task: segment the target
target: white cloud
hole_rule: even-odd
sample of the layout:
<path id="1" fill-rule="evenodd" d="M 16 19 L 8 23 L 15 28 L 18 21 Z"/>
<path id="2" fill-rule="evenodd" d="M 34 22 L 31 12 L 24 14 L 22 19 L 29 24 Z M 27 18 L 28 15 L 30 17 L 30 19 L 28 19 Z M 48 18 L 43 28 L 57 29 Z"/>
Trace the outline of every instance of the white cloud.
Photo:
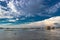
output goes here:
<path id="1" fill-rule="evenodd" d="M 4 1 L 5 0 L 0 0 L 0 1 Z"/>
<path id="2" fill-rule="evenodd" d="M 17 12 L 17 11 L 14 5 L 13 1 L 12 1 L 7 4 L 9 8 L 13 9 L 12 10 L 12 12 Z"/>
<path id="3" fill-rule="evenodd" d="M 46 24 L 44 25 L 54 26 L 54 23 L 60 23 L 60 16 L 56 16 L 58 17 L 54 17 L 44 20 L 43 22 Z"/>
<path id="4" fill-rule="evenodd" d="M 7 11 L 6 11 L 1 8 L 5 8 L 6 7 L 0 6 L 0 18 L 12 18 L 14 17 L 9 15 L 11 14 L 7 14 L 11 12 Z M 7 9 L 8 8 L 6 8 L 6 9 Z"/>
<path id="5" fill-rule="evenodd" d="M 29 1 L 26 4 L 25 1 L 20 1 L 20 2 L 16 1 L 15 5 L 14 2 L 13 2 L 14 0 L 10 0 L 9 3 L 7 4 L 8 5 L 8 8 L 10 8 L 10 9 L 8 9 L 8 11 L 5 11 L 6 10 L 0 9 L 0 18 L 13 18 L 13 17 L 18 17 L 19 16 L 20 17 L 20 16 L 24 16 L 24 18 L 22 18 L 20 20 L 25 20 L 26 17 L 31 17 L 34 16 L 35 14 L 32 13 L 27 13 L 20 9 L 20 6 L 22 9 L 29 9 L 25 11 L 34 11 L 34 10 L 32 10 L 32 9 L 35 9 L 33 8 L 31 9 L 31 7 L 33 7 L 33 4 L 32 4 L 34 2 L 35 3 L 34 1 L 36 0 L 35 0 L 32 2 L 32 0 L 30 0 L 30 2 L 32 2 L 30 5 Z M 60 16 L 57 17 L 53 17 L 49 19 L 43 20 L 43 21 L 38 21 L 39 22 L 29 23 L 29 24 L 20 24 L 20 25 L 15 25 L 15 27 L 22 27 L 23 29 L 24 27 L 40 27 L 40 26 L 46 26 L 46 25 L 55 25 L 53 23 L 54 23 L 56 22 L 59 23 L 60 20 Z M 50 7 L 46 10 L 49 14 L 46 14 L 41 12 L 41 13 L 36 13 L 36 15 L 40 15 L 40 16 L 50 16 L 50 14 L 52 14 L 55 13 L 58 10 L 58 8 L 60 8 L 60 2 Z M 36 9 L 38 7 L 39 10 L 39 5 L 40 5 L 40 6 L 42 8 L 42 7 L 45 7 L 45 5 L 42 5 L 43 3 L 42 3 L 43 1 L 42 1 L 41 4 L 37 5 L 37 6 L 34 4 L 34 6 L 36 6 Z M 18 18 L 16 20 L 9 20 L 10 22 L 15 22 L 16 20 L 19 20 Z M 7 7 L 0 6 L 0 8 L 4 8 L 7 9 Z M 12 27 L 12 25 L 8 26 L 8 27 Z M 39 2 L 40 3 L 41 0 L 38 0 Z M 4 1 L 4 0 L 1 0 L 1 1 Z M 45 12 L 45 11 L 42 11 Z M 22 2 L 24 2 L 22 3 Z M 11 15 L 13 15 L 11 16 Z M 6 26 L 7 27 L 7 25 Z M 29 3 L 29 4 L 28 3 Z M 38 3 L 37 3 L 38 4 Z M 19 6 L 19 7 L 18 6 Z M 41 10 L 41 9 L 40 9 Z M 36 11 L 36 10 L 35 11 Z M 14 27 L 14 26 L 13 26 Z"/>
<path id="6" fill-rule="evenodd" d="M 20 19 L 18 18 L 14 19 L 7 20 L 10 22 L 15 22 Z"/>
<path id="7" fill-rule="evenodd" d="M 60 8 L 60 2 L 58 2 L 58 3 L 52 6 L 48 9 L 45 11 L 48 11 L 48 14 L 54 13 L 58 11 L 58 8 Z"/>
<path id="8" fill-rule="evenodd" d="M 16 22 L 16 20 L 7 20 L 10 22 Z"/>
<path id="9" fill-rule="evenodd" d="M 57 3 L 54 5 L 48 8 L 48 5 L 43 5 L 44 2 L 44 0 L 20 0 L 20 1 L 17 1 L 17 0 L 14 1 L 14 0 L 11 0 L 8 2 L 8 0 L 1 0 L 1 1 L 5 1 L 8 2 L 7 4 L 7 7 L 3 7 L 3 6 L 1 8 L 7 9 L 8 6 L 9 9 L 8 9 L 8 11 L 6 11 L 4 10 L 4 11 L 2 11 L 2 14 L 0 13 L 2 16 L 3 14 L 7 14 L 8 16 L 11 16 L 12 15 L 13 17 L 21 17 L 21 16 L 24 16 L 25 19 L 26 17 L 34 17 L 35 15 L 38 15 L 38 16 L 47 16 L 47 17 L 51 17 L 53 15 L 53 13 L 55 13 L 58 10 L 58 8 L 60 8 L 60 2 Z M 37 3 L 35 4 L 35 2 Z M 40 5 L 39 3 L 41 3 Z M 36 6 L 35 8 L 34 6 Z M 38 14 L 37 12 L 39 12 Z M 35 10 L 35 9 L 37 9 Z M 47 9 L 45 10 L 45 9 Z M 43 10 L 41 11 L 41 10 Z M 45 8 L 46 7 L 46 8 Z M 0 11 L 1 12 L 1 11 Z M 30 13 L 31 12 L 31 13 Z M 51 15 L 50 15 L 51 14 Z"/>
<path id="10" fill-rule="evenodd" d="M 11 16 L 0 16 L 0 18 L 14 18 Z"/>
<path id="11" fill-rule="evenodd" d="M 37 27 L 41 27 L 50 26 L 54 26 L 59 27 L 60 26 L 60 16 L 55 16 L 57 17 L 53 17 L 48 19 L 42 20 L 44 21 L 32 22 L 27 24 L 23 24 L 13 25 L 7 25 L 9 24 L 0 26 L 1 27 L 5 27 L 5 26 L 9 28 L 32 28 L 33 26 L 33 28 Z M 55 25 L 54 23 L 58 23 L 59 25 Z"/>
<path id="12" fill-rule="evenodd" d="M 26 28 L 25 27 L 29 28 L 34 27 L 41 27 L 50 26 L 54 26 L 58 27 L 60 25 L 56 25 L 53 23 L 57 23 L 60 24 L 60 16 L 55 16 L 57 17 L 51 17 L 53 18 L 46 19 L 42 21 L 35 22 L 27 24 L 23 24 L 19 26 L 22 28 Z M 18 26 L 20 25 L 15 25 Z"/>

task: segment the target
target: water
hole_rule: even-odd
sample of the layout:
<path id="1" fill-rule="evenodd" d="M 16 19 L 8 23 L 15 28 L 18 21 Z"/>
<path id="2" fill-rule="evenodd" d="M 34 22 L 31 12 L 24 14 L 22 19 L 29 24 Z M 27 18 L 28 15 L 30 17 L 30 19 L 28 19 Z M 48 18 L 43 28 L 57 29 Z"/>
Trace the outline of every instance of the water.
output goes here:
<path id="1" fill-rule="evenodd" d="M 60 40 L 60 29 L 52 30 L 46 30 L 34 29 L 26 29 L 28 30 L 24 29 L 25 30 L 21 29 L 17 30 L 16 29 L 12 31 L 7 31 L 6 29 L 2 30 L 4 29 L 0 29 L 0 40 Z"/>

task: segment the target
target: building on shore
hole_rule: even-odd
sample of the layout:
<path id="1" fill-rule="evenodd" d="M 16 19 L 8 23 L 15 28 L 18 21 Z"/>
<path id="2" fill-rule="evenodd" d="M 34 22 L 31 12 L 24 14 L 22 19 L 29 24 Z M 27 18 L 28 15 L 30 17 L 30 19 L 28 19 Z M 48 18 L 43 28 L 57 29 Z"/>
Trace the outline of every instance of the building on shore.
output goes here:
<path id="1" fill-rule="evenodd" d="M 46 26 L 45 29 L 48 30 L 52 30 L 56 28 L 53 26 Z"/>

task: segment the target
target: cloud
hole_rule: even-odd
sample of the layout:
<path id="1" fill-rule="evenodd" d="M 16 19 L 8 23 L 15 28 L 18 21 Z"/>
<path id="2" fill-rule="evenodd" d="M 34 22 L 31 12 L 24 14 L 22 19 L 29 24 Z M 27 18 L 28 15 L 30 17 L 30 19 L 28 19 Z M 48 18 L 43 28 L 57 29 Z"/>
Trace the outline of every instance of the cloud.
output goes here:
<path id="1" fill-rule="evenodd" d="M 6 7 L 0 6 L 0 18 L 12 18 L 14 17 L 9 15 L 11 14 L 7 14 L 11 12 L 7 11 L 6 11 L 1 8 L 3 8 L 8 9 Z"/>
<path id="2" fill-rule="evenodd" d="M 0 7 L 1 9 L 0 9 L 1 11 L 0 11 L 0 18 L 8 18 L 9 20 L 10 18 L 19 18 L 17 20 L 25 20 L 27 18 L 31 17 L 32 19 L 31 20 L 33 20 L 33 21 L 37 19 L 33 19 L 36 18 L 36 16 L 38 16 L 38 18 L 40 18 L 40 17 L 44 18 L 43 17 L 51 17 L 54 16 L 53 14 L 55 14 L 58 10 L 60 8 L 60 2 L 55 3 L 54 5 L 50 6 L 50 2 L 48 0 L 49 4 L 47 4 L 47 2 L 44 1 L 44 0 L 9 0 L 9 1 L 8 0 L 1 0 L 1 1 L 6 1 L 7 4 L 7 7 L 4 7 L 0 5 Z M 36 23 L 37 25 L 35 25 L 34 23 L 32 23 L 28 25 L 34 25 L 37 26 L 37 25 L 40 25 Z M 10 21 L 12 21 L 11 19 Z M 57 15 L 57 16 L 59 16 Z M 39 17 L 39 16 L 41 16 Z M 53 4 L 53 3 L 52 3 Z M 16 20 L 16 19 L 15 19 Z M 38 19 L 39 20 L 39 19 Z M 41 23 L 41 22 L 40 22 Z M 43 22 L 42 22 L 43 23 Z M 48 23 L 48 22 L 47 22 Z"/>
<path id="3" fill-rule="evenodd" d="M 14 12 L 18 12 L 17 11 L 14 5 L 13 1 L 12 1 L 7 4 L 10 9 Z"/>
<path id="4" fill-rule="evenodd" d="M 60 24 L 60 16 L 55 16 L 57 17 L 52 17 L 48 19 L 42 20 L 44 21 L 33 22 L 28 24 L 24 24 L 20 25 L 20 27 L 22 28 L 26 28 L 24 27 L 28 28 L 35 27 L 33 28 L 38 27 L 40 27 L 51 26 L 59 27 Z M 55 23 L 59 24 L 59 25 L 55 25 Z M 16 25 L 18 26 L 19 26 L 19 25 Z"/>
<path id="5" fill-rule="evenodd" d="M 15 22 L 19 20 L 19 18 L 15 18 L 17 19 L 12 19 L 6 20 L 10 22 Z"/>
<path id="6" fill-rule="evenodd" d="M 4 1 L 5 0 L 0 0 L 0 1 Z"/>
<path id="7" fill-rule="evenodd" d="M 24 24 L 12 25 L 7 25 L 9 24 L 5 25 L 1 25 L 0 27 L 4 27 L 13 28 L 35 28 L 39 27 L 52 26 L 59 27 L 60 25 L 60 16 L 55 16 L 57 17 L 54 17 L 47 19 L 41 21 L 35 22 L 31 22 L 27 24 L 28 23 Z M 57 24 L 58 25 L 55 24 L 56 22 Z"/>
<path id="8" fill-rule="evenodd" d="M 57 3 L 49 8 L 50 9 L 45 10 L 49 13 L 47 14 L 52 14 L 56 12 L 57 12 L 60 7 L 60 2 Z"/>
<path id="9" fill-rule="evenodd" d="M 24 16 L 24 17 L 34 17 L 35 15 L 38 15 L 38 16 L 47 16 L 47 17 L 55 16 L 53 14 L 58 11 L 58 9 L 60 8 L 60 2 L 57 2 L 56 4 L 53 5 L 54 5 L 49 7 L 50 4 L 48 5 L 47 2 L 45 3 L 45 0 L 19 0 L 19 1 L 18 0 L 10 0 L 9 2 L 8 0 L 5 0 L 7 2 L 7 8 L 6 7 L 2 9 L 6 9 L 9 8 L 7 13 L 11 16 L 12 15 L 13 17 L 21 17 L 21 16 Z M 48 1 L 50 3 L 49 1 Z M 2 0 L 3 1 L 3 0 Z M 45 5 L 44 5 L 45 4 Z M 8 13 L 9 12 L 9 13 Z"/>

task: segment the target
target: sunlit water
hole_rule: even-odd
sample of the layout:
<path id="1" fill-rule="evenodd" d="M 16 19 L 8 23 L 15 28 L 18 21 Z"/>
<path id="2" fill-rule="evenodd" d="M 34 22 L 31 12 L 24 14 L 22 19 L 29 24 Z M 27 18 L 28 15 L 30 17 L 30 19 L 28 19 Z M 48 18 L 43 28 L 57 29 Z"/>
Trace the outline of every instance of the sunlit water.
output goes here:
<path id="1" fill-rule="evenodd" d="M 16 30 L 16 29 L 12 31 L 8 31 L 5 29 L 0 29 L 0 40 L 60 40 L 60 29 L 50 30 L 46 30 L 34 29 L 22 29 Z"/>

